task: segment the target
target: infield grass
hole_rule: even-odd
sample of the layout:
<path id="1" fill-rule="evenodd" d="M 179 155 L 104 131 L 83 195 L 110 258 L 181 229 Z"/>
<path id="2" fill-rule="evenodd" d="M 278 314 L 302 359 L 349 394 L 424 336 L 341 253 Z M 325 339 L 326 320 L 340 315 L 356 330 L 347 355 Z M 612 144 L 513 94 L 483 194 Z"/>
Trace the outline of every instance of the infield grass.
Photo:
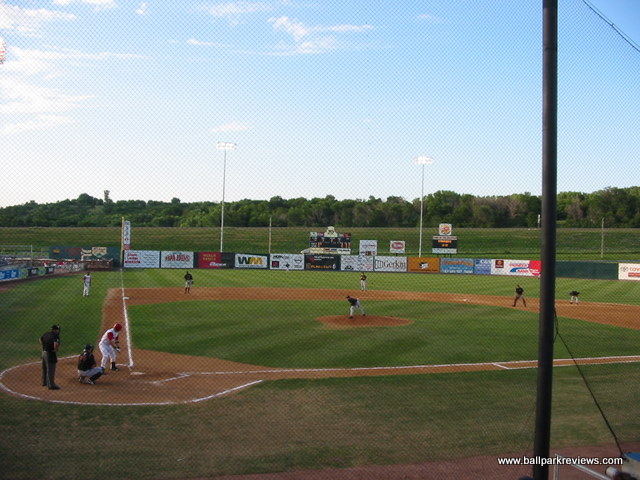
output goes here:
<path id="1" fill-rule="evenodd" d="M 194 405 L 118 407 L 52 404 L 0 394 L 0 470 L 6 479 L 108 479 L 116 476 L 122 479 L 180 479 L 229 474 L 293 471 L 363 465 L 413 463 L 483 455 L 530 454 L 533 435 L 536 370 L 466 372 L 451 374 L 268 381 L 234 395 Z M 509 308 L 515 282 L 521 283 L 530 299 L 539 296 L 538 279 L 473 276 L 371 274 L 369 284 L 372 289 L 505 295 L 505 308 L 423 302 L 370 301 L 365 304 L 370 313 L 406 317 L 415 323 L 401 327 L 334 330 L 322 326 L 314 317 L 346 313 L 345 301 L 199 301 L 130 307 L 132 330 L 135 346 L 179 353 L 220 357 L 259 365 L 311 367 L 425 364 L 530 359 L 537 355 L 537 317 L 535 312 Z M 37 339 L 53 322 L 62 324 L 62 356 L 77 354 L 84 343 L 98 340 L 102 318 L 102 304 L 109 288 L 166 287 L 182 288 L 184 271 L 172 270 L 95 272 L 91 298 L 83 298 L 80 275 L 27 282 L 0 294 L 2 325 L 0 366 L 4 369 L 40 358 Z M 555 368 L 552 446 L 610 444 L 613 440 L 575 367 Z M 583 366 L 592 388 L 622 443 L 640 441 L 640 403 L 637 394 L 640 372 L 639 364 Z M 322 288 L 358 289 L 357 274 L 309 272 L 197 271 L 195 286 Z M 560 318 L 560 328 L 577 356 L 637 354 L 638 331 Z M 576 287 L 585 301 L 640 304 L 640 282 L 558 279 L 558 299 Z M 567 357 L 563 347 L 556 343 L 555 357 Z"/>

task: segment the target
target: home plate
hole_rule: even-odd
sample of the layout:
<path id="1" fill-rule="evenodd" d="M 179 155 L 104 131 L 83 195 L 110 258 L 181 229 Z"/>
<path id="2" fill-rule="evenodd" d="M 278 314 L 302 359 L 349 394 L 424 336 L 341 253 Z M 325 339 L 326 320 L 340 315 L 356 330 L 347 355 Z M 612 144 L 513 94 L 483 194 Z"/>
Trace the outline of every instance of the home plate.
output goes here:
<path id="1" fill-rule="evenodd" d="M 129 373 L 132 375 L 144 375 L 144 372 L 137 371 L 133 371 Z"/>

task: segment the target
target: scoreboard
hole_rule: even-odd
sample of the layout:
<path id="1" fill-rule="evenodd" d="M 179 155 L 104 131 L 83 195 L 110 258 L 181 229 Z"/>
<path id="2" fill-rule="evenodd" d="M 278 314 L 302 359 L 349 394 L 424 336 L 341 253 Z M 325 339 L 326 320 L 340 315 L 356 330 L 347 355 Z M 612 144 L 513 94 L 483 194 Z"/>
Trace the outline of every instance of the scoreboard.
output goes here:
<path id="1" fill-rule="evenodd" d="M 432 236 L 432 253 L 437 254 L 457 254 L 457 236 Z"/>
<path id="2" fill-rule="evenodd" d="M 317 232 L 311 232 L 309 244 L 310 248 L 339 249 L 351 249 L 351 233 L 337 233 L 336 236 L 327 236 L 323 233 Z"/>

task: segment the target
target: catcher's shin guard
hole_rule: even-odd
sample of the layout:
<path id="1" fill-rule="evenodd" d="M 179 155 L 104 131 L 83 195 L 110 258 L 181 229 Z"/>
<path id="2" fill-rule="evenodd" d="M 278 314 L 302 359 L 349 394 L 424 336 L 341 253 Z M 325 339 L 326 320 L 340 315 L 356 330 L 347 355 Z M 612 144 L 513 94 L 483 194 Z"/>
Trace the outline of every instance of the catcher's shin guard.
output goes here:
<path id="1" fill-rule="evenodd" d="M 103 375 L 104 371 L 104 369 L 101 369 L 101 371 L 97 373 L 90 377 L 90 380 L 94 382 Z"/>

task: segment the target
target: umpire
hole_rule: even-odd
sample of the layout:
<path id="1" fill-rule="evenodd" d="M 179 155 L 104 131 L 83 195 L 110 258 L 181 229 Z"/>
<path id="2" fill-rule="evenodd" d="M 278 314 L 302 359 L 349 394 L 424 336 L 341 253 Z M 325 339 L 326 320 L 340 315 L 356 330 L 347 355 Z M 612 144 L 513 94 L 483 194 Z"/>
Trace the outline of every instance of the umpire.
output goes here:
<path id="1" fill-rule="evenodd" d="M 43 334 L 40 338 L 40 343 L 42 347 L 42 385 L 47 387 L 51 390 L 57 390 L 61 388 L 55 384 L 55 377 L 57 361 L 57 354 L 60 342 L 60 326 L 54 324 L 51 328 L 51 330 Z"/>

